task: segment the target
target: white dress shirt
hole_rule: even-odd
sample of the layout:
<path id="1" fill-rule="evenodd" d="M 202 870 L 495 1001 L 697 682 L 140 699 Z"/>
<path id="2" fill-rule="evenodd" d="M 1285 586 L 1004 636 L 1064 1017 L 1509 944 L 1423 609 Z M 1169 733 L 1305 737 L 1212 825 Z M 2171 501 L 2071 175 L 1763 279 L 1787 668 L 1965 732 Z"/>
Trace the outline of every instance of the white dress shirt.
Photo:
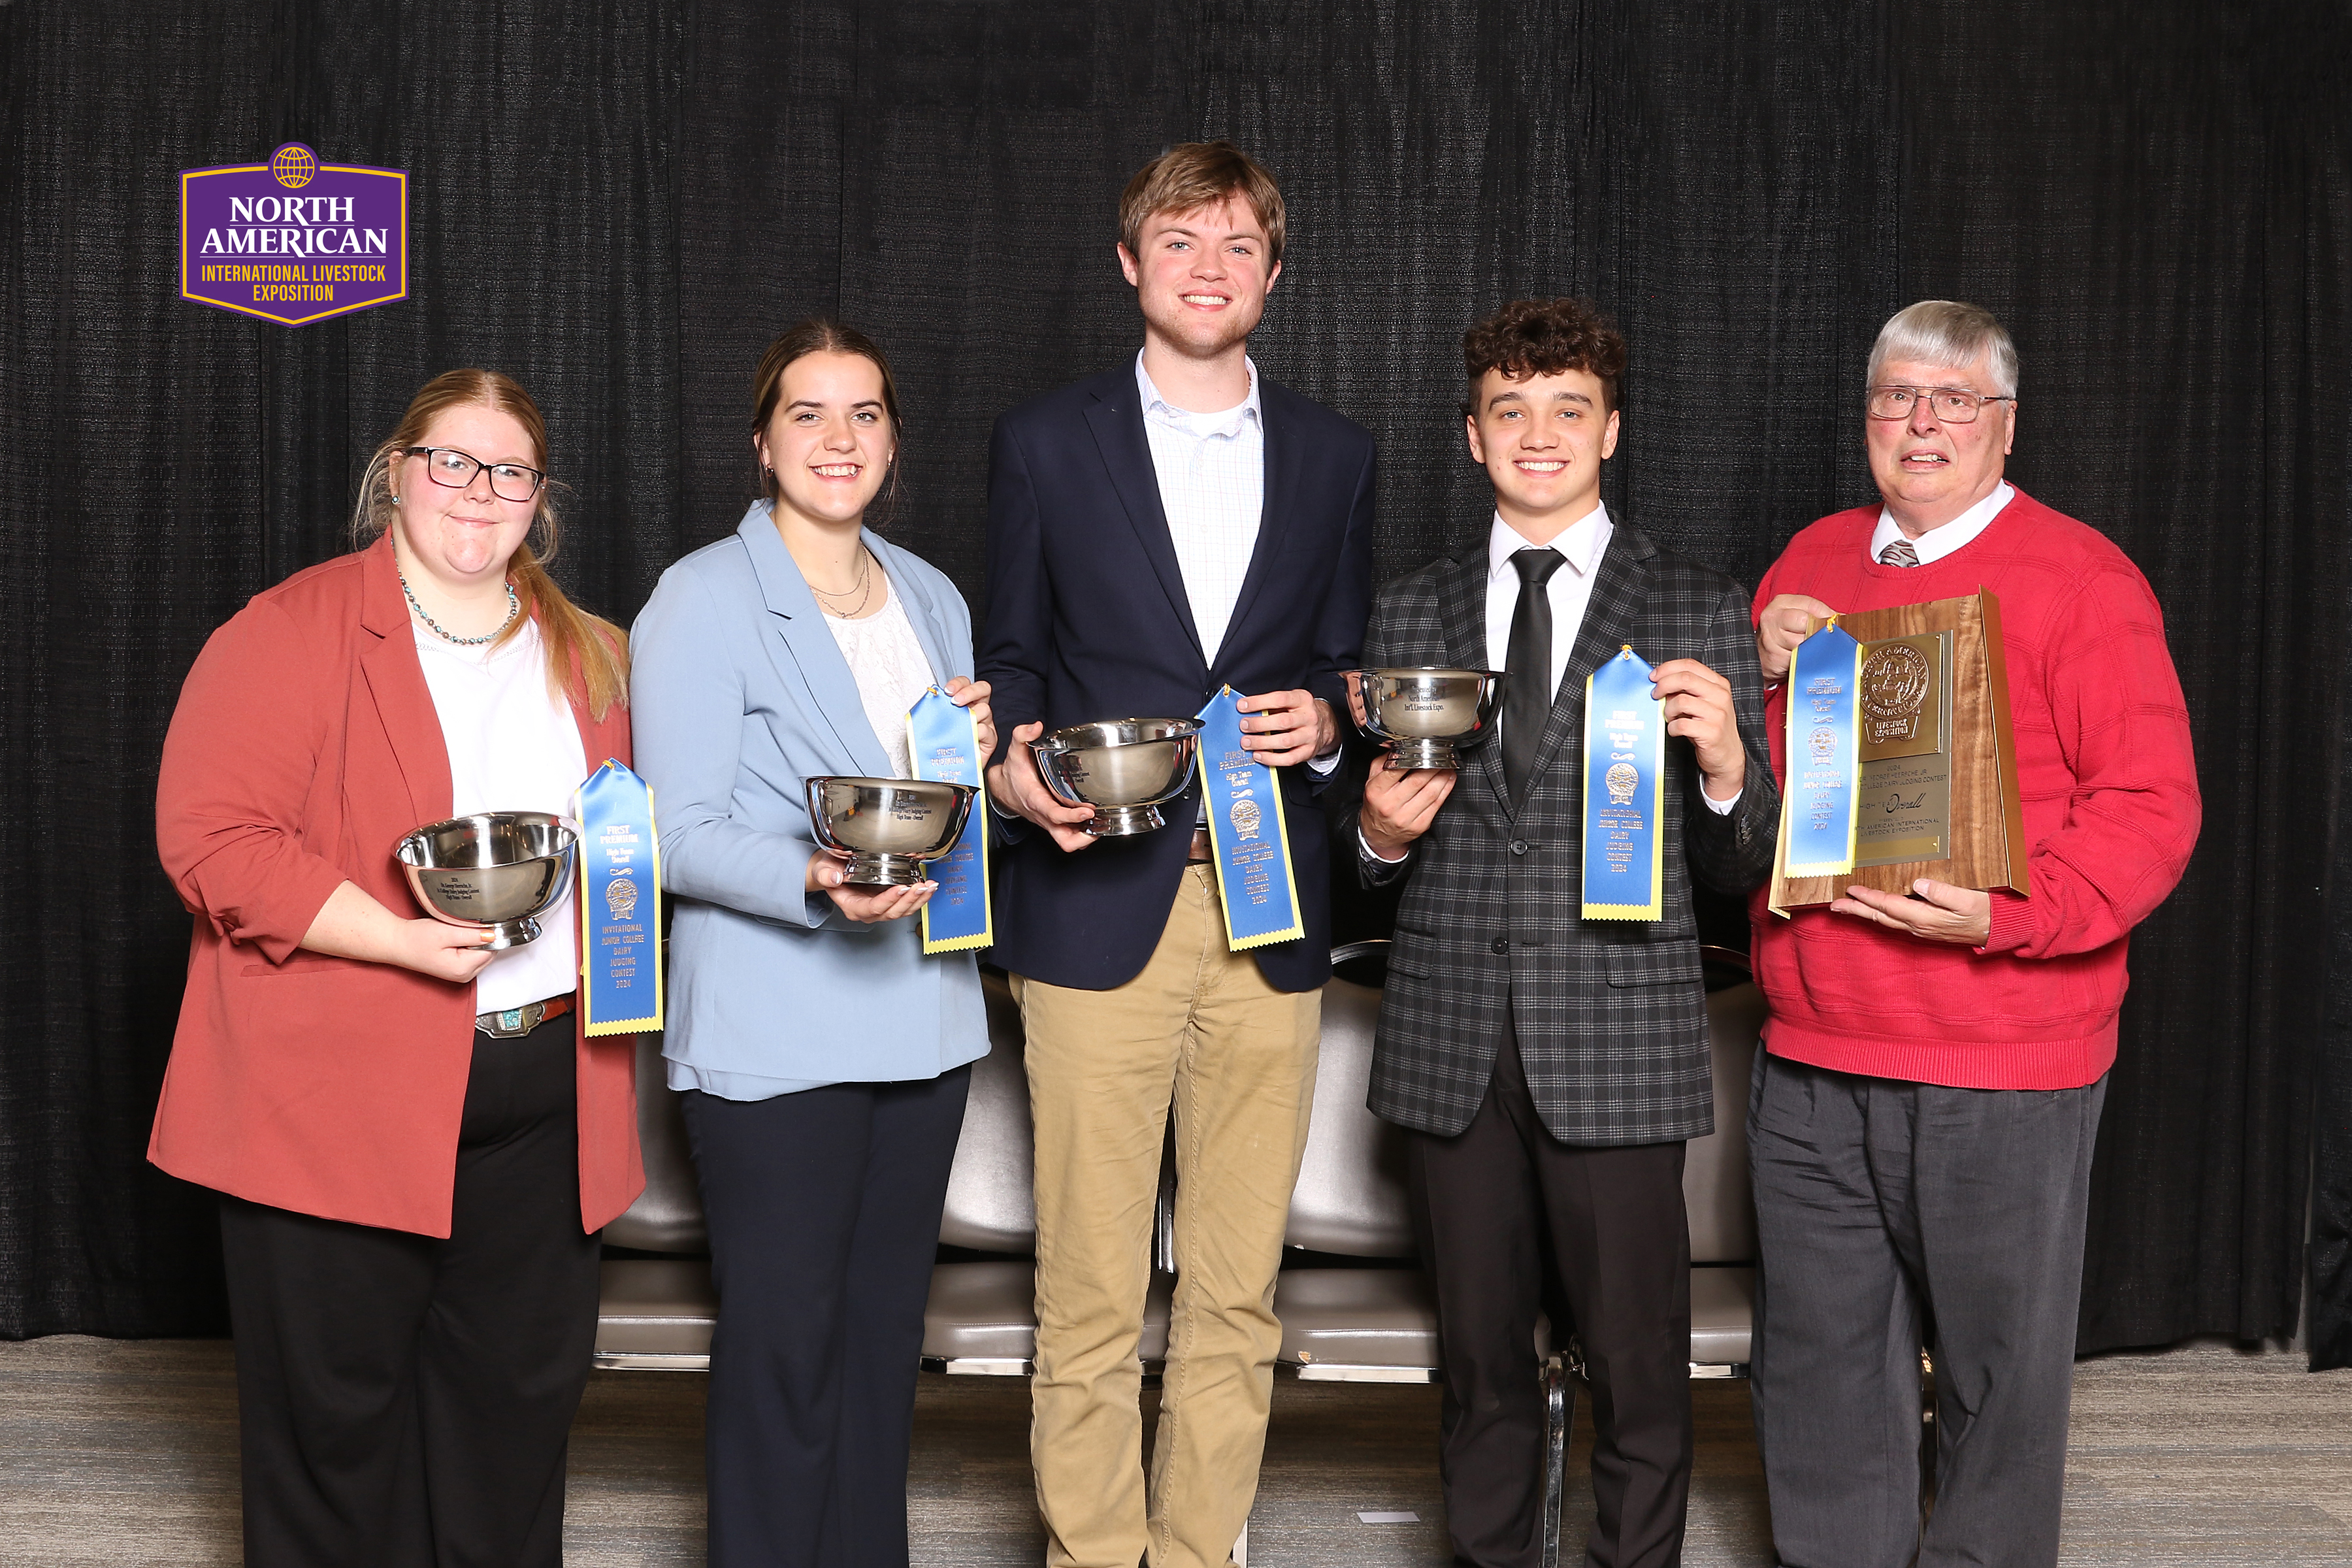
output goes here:
<path id="1" fill-rule="evenodd" d="M 571 816 L 573 795 L 589 773 L 581 736 L 572 708 L 549 691 L 545 649 L 534 621 L 499 647 L 457 646 L 412 623 L 419 658 L 441 726 L 449 762 L 456 816 L 491 811 L 532 811 Z M 543 933 L 533 942 L 495 954 L 475 981 L 477 1014 L 502 1011 L 574 992 L 578 987 L 577 942 L 570 886 L 538 919 Z"/>
<path id="2" fill-rule="evenodd" d="M 1545 584 L 1552 614 L 1547 688 L 1556 695 L 1580 633 L 1597 571 L 1614 530 L 1604 503 L 1597 503 L 1593 510 L 1560 532 L 1546 546 L 1564 557 L 1566 567 L 1553 572 Z M 1519 597 L 1521 579 L 1512 557 L 1531 547 L 1528 541 L 1496 512 L 1490 526 L 1486 616 L 1487 668 L 1507 670 L 1510 627 Z M 1496 727 L 1498 744 L 1502 718 L 1498 704 Z"/>
<path id="3" fill-rule="evenodd" d="M 1548 684 L 1556 696 L 1581 628 L 1599 567 L 1614 531 L 1604 503 L 1596 503 L 1595 509 L 1542 546 L 1534 546 L 1496 512 L 1490 526 L 1486 607 L 1486 658 L 1489 669 L 1507 671 L 1510 628 L 1523 584 L 1512 557 L 1529 548 L 1549 549 L 1564 557 L 1565 568 L 1553 570 L 1544 585 L 1552 610 Z M 1709 810 L 1727 816 L 1739 801 L 1738 793 L 1726 801 L 1714 800 L 1702 787 L 1699 793 Z M 1383 864 L 1400 864 L 1405 856 L 1390 858 L 1372 850 L 1359 826 L 1359 847 L 1367 858 Z M 1494 734 L 1485 744 L 1499 745 L 1503 718 L 1498 702 Z"/>
<path id="4" fill-rule="evenodd" d="M 1958 551 L 1976 539 L 2015 496 L 2014 489 L 2002 479 L 1990 494 L 1958 516 L 1910 540 L 1920 565 L 1927 565 Z M 1868 546 L 1869 561 L 1877 564 L 1887 543 L 1905 536 L 1889 511 L 1883 508 Z"/>
<path id="5" fill-rule="evenodd" d="M 1232 619 L 1253 555 L 1263 513 L 1265 452 L 1264 427 L 1255 362 L 1244 360 L 1248 388 L 1242 403 L 1223 411 L 1204 414 L 1176 408 L 1150 379 L 1140 350 L 1136 362 L 1137 384 L 1157 485 L 1204 659 L 1213 665 Z M 1307 763 L 1318 775 L 1327 775 L 1337 767 L 1341 749 L 1336 746 Z"/>
<path id="6" fill-rule="evenodd" d="M 1243 402 L 1224 411 L 1203 414 L 1175 408 L 1151 382 L 1139 352 L 1136 374 L 1145 428 L 1160 498 L 1204 658 L 1213 664 L 1232 617 L 1254 552 L 1263 511 L 1265 441 L 1255 363 L 1245 361 L 1248 391 Z"/>
<path id="7" fill-rule="evenodd" d="M 899 596 L 889 589 L 887 574 L 876 570 L 883 579 L 887 597 L 883 608 L 857 620 L 825 616 L 825 620 L 853 675 L 867 721 L 891 763 L 894 777 L 911 778 L 908 712 L 932 685 L 934 678 L 926 655 Z"/>

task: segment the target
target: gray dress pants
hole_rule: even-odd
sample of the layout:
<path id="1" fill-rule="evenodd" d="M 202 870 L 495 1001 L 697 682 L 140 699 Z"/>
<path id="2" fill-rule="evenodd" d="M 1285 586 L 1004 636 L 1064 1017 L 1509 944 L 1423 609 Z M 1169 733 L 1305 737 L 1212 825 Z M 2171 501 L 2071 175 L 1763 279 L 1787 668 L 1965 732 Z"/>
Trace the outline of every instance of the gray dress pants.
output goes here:
<path id="1" fill-rule="evenodd" d="M 1843 1074 L 1759 1052 L 1750 1086 L 1749 1138 L 1760 1246 L 1751 1389 L 1779 1561 L 1788 1568 L 2050 1568 L 2057 1559 L 2090 1166 L 2107 1080 L 2061 1091 L 1968 1089 Z M 1919 1503 L 1920 1350 L 1934 1353 L 1937 1397 L 1935 1503 L 1923 1531 Z"/>

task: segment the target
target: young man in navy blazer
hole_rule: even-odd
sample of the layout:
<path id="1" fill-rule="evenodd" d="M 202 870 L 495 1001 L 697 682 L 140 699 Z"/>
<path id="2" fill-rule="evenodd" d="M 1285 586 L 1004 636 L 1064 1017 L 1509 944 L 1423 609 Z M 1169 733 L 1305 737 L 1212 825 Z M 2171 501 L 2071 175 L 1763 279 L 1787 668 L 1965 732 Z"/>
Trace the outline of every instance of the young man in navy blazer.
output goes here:
<path id="1" fill-rule="evenodd" d="M 1139 357 L 1011 410 L 997 422 L 991 456 L 987 622 L 977 661 L 1010 742 L 988 779 L 1013 839 L 997 876 L 995 959 L 1013 973 L 1023 1010 L 1035 1139 L 1037 1342 L 1032 1456 L 1055 1568 L 1215 1568 L 1227 1563 L 1253 1503 L 1280 1331 L 1270 1307 L 1289 1199 L 1307 1126 L 1328 942 L 1327 839 L 1312 795 L 1339 758 L 1343 671 L 1357 662 L 1370 588 L 1373 443 L 1355 424 L 1259 376 L 1245 346 L 1281 268 L 1285 207 L 1273 178 L 1237 148 L 1219 142 L 1179 145 L 1135 175 L 1121 198 L 1118 258 L 1145 319 Z M 1140 837 L 1098 839 L 1044 786 L 1025 744 L 1046 728 L 1132 716 L 1190 717 L 1228 684 L 1242 696 L 1244 743 L 1277 773 L 1304 937 L 1231 952 L 1196 785 L 1162 808 L 1168 826 Z M 1172 1106 L 1179 1177 L 1173 1236 L 1178 1272 L 1152 1474 L 1140 1473 L 1139 1350 L 1159 1163 Z"/>

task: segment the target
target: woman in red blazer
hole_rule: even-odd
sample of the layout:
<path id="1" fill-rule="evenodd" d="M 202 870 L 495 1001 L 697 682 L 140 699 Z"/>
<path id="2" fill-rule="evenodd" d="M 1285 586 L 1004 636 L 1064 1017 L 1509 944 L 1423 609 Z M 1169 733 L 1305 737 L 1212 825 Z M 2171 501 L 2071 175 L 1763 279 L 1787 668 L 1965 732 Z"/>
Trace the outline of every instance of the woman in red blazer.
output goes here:
<path id="1" fill-rule="evenodd" d="M 223 1193 L 223 1234 L 240 1391 L 247 1563 L 559 1563 L 566 1436 L 593 1355 L 599 1229 L 641 1190 L 630 1037 L 576 1034 L 576 923 L 559 904 L 538 942 L 492 955 L 485 934 L 423 918 L 392 856 L 394 843 L 417 826 L 482 809 L 563 811 L 593 765 L 630 756 L 622 634 L 572 605 L 543 570 L 554 543 L 540 412 L 507 376 L 468 369 L 428 382 L 367 470 L 353 522 L 363 549 L 296 574 L 257 597 L 213 636 L 188 676 L 165 742 L 157 804 L 160 856 L 195 919 L 186 992 L 149 1151 L 156 1165 Z"/>

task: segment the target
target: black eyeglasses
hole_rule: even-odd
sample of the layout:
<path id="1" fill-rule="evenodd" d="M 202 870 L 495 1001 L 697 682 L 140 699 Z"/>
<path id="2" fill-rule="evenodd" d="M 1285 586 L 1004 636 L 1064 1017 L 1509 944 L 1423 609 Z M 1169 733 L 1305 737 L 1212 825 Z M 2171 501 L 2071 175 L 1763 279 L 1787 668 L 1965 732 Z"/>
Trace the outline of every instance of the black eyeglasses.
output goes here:
<path id="1" fill-rule="evenodd" d="M 1951 425 L 1976 421 L 1985 403 L 2016 400 L 2013 396 L 1979 395 L 1965 389 L 1944 387 L 1935 388 L 1887 385 L 1871 388 L 1865 408 L 1870 417 L 1888 421 L 1910 418 L 1920 398 L 1927 399 L 1936 418 Z"/>
<path id="2" fill-rule="evenodd" d="M 424 457 L 428 477 L 441 486 L 462 489 L 469 485 L 477 474 L 488 469 L 494 496 L 518 503 L 532 500 L 546 478 L 541 471 L 515 463 L 486 464 L 457 448 L 413 447 L 404 449 L 404 456 Z"/>

